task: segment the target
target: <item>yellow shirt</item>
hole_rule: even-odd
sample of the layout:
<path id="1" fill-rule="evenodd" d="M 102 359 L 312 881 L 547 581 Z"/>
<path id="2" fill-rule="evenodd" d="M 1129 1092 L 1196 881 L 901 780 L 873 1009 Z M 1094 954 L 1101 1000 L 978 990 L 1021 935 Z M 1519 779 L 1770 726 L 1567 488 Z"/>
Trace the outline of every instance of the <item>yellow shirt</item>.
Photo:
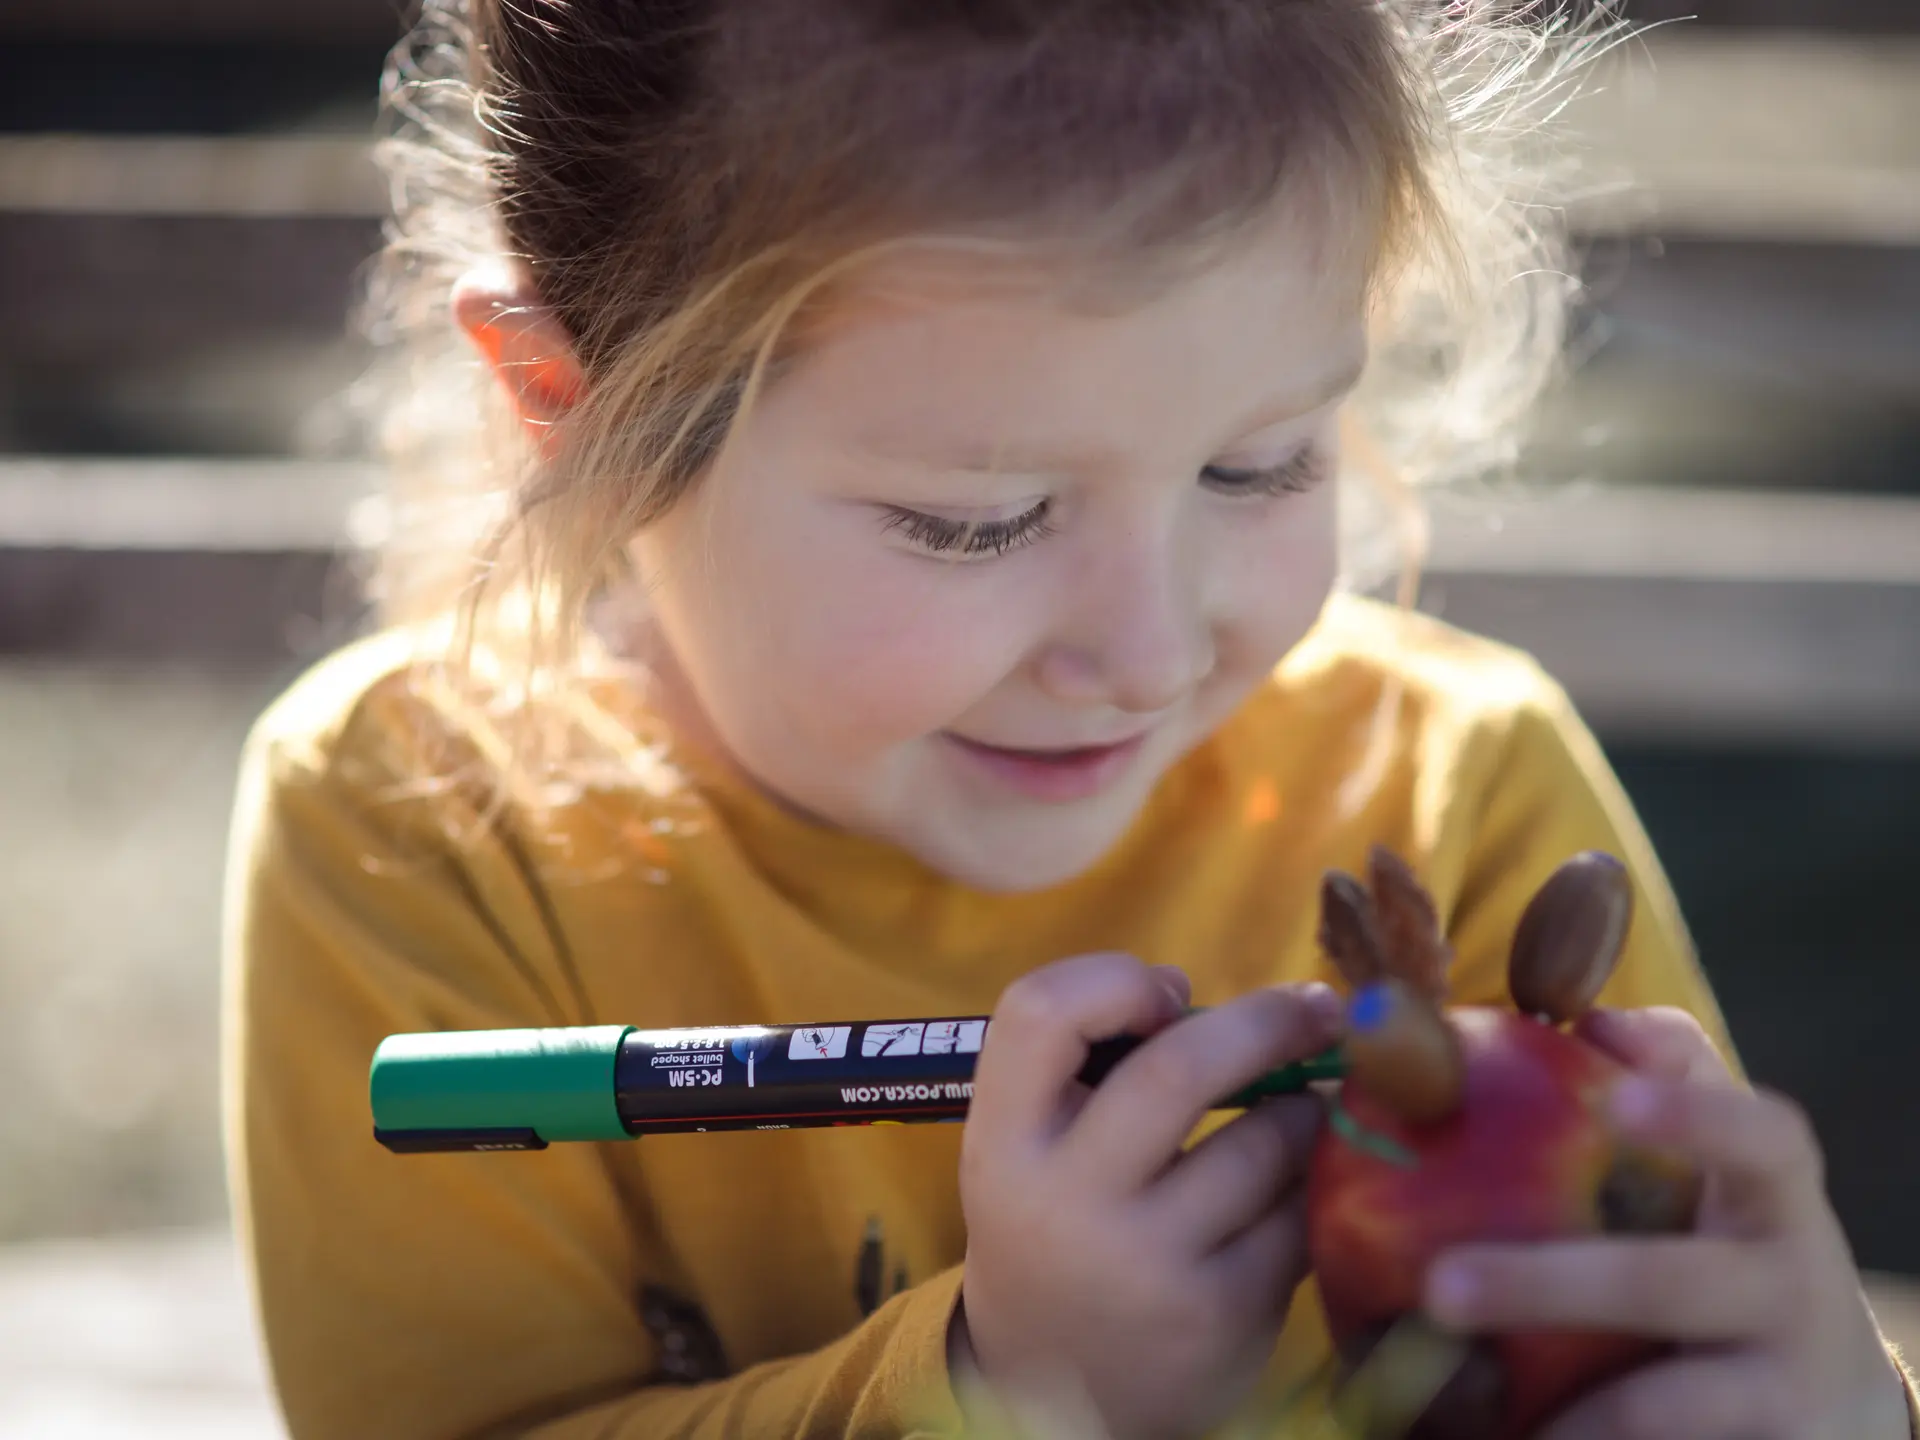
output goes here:
<path id="1" fill-rule="evenodd" d="M 943 1354 L 966 1238 L 956 1188 L 958 1125 L 676 1135 L 525 1153 L 394 1156 L 373 1141 L 366 1080 L 374 1047 L 391 1032 L 621 1023 L 660 1027 L 986 1013 L 1016 975 L 1072 954 L 1117 948 L 1189 971 L 1197 1004 L 1216 1004 L 1261 984 L 1332 976 L 1314 942 L 1319 876 L 1330 865 L 1358 871 L 1375 841 L 1404 855 L 1434 892 L 1457 955 L 1455 998 L 1472 1004 L 1504 1001 L 1505 951 L 1523 904 L 1555 865 L 1585 847 L 1611 850 L 1630 864 L 1640 905 L 1606 1004 L 1683 1006 L 1724 1035 L 1664 876 L 1600 750 L 1556 686 L 1524 655 L 1367 600 L 1335 598 L 1315 631 L 1218 733 L 1169 774 L 1117 849 L 1085 876 L 1044 893 L 998 897 L 967 890 L 877 842 L 813 826 L 741 788 L 711 785 L 677 799 L 610 785 L 533 818 L 511 808 L 486 825 L 448 767 L 488 752 L 485 725 L 412 680 L 402 637 L 378 636 L 319 664 L 262 718 L 247 749 L 234 833 L 228 907 L 228 1130 L 234 1194 L 276 1381 L 295 1440 L 412 1440 L 510 1434 L 553 1440 L 939 1434 L 957 1425 Z M 1327 1346 L 1311 1286 L 1303 1289 L 1274 1365 L 1281 1381 L 1319 1362 Z M 887 1299 L 864 1318 L 855 1275 L 877 1263 Z M 612 694 L 593 722 L 610 734 L 635 720 Z"/>

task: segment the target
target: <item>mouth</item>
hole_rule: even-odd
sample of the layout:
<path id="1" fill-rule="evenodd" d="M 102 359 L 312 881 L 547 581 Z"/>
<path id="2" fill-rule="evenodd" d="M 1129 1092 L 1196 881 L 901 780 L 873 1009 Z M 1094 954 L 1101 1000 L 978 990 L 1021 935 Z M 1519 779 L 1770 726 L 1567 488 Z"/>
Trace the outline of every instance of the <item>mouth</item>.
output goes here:
<path id="1" fill-rule="evenodd" d="M 991 745 L 948 732 L 944 737 L 971 768 L 1004 786 L 1035 800 L 1058 803 L 1088 798 L 1106 789 L 1127 769 L 1145 745 L 1146 733 L 1099 745 L 1058 748 L 1021 748 Z"/>

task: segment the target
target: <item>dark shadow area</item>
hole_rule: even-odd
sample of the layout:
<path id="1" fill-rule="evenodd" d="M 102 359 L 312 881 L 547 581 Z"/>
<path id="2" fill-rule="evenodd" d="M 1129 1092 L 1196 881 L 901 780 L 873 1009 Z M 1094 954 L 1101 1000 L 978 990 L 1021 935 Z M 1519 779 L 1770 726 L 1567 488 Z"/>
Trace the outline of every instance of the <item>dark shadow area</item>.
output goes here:
<path id="1" fill-rule="evenodd" d="M 257 41 L 136 43 L 0 37 L 0 131 L 118 134 L 227 134 L 270 132 L 308 125 L 321 115 L 330 129 L 365 128 L 375 117 L 375 84 L 386 48 L 377 42 L 294 45 Z"/>
<path id="2" fill-rule="evenodd" d="M 1911 1222 L 1920 1207 L 1920 1101 L 1914 1090 L 1912 1022 L 1920 1001 L 1920 755 L 1803 753 L 1616 746 L 1609 750 L 1667 868 L 1753 1080 L 1789 1093 L 1808 1109 L 1827 1149 L 1832 1197 L 1866 1267 L 1920 1275 L 1920 1235 Z"/>

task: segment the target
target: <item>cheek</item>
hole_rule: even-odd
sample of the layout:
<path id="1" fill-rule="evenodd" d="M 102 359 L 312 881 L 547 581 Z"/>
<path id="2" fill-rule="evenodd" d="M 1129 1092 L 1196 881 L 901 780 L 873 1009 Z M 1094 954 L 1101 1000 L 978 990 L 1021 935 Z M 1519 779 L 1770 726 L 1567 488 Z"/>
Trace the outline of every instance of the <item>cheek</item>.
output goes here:
<path id="1" fill-rule="evenodd" d="M 1237 668 L 1262 671 L 1274 664 L 1301 639 L 1319 615 L 1334 582 L 1338 566 L 1337 498 L 1334 485 L 1324 484 L 1272 507 L 1261 525 L 1249 527 L 1235 535 L 1234 594 L 1229 603 Z"/>
<path id="2" fill-rule="evenodd" d="M 976 601 L 989 598 L 965 576 L 917 576 L 911 572 L 931 568 L 883 552 L 819 577 L 817 587 L 792 607 L 789 619 L 768 632 L 771 648 L 763 663 L 780 671 L 779 689 L 795 712 L 788 717 L 797 728 L 835 747 L 865 748 L 908 741 L 946 727 L 997 686 L 1018 663 L 1017 646 L 1008 645 L 1009 632 Z"/>
<path id="3" fill-rule="evenodd" d="M 1008 623 L 1009 598 L 973 572 L 960 573 L 893 552 L 850 515 L 793 513 L 781 524 L 765 511 L 712 516 L 696 549 L 705 562 L 655 573 L 654 602 L 673 647 L 717 729 L 747 750 L 802 749 L 851 757 L 945 728 L 1019 665 L 1019 627 Z M 693 536 L 674 537 L 665 526 L 655 547 L 666 555 L 687 553 Z"/>

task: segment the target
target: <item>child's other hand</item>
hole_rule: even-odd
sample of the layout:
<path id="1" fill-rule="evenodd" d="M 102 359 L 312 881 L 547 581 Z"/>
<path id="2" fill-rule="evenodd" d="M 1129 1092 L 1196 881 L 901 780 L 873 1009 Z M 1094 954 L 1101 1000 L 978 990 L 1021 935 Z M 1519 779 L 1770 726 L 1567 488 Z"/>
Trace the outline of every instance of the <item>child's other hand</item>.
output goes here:
<path id="1" fill-rule="evenodd" d="M 1306 1264 L 1300 1188 L 1322 1111 L 1317 1096 L 1286 1097 L 1238 1116 L 1183 1154 L 1183 1144 L 1211 1105 L 1278 1065 L 1312 1056 L 1338 1037 L 1339 998 L 1323 986 L 1263 990 L 1180 1020 L 1189 992 L 1181 972 L 1116 955 L 1092 955 L 1048 965 L 1010 985 L 998 1005 L 977 1070 L 961 1162 L 960 1186 L 969 1239 L 957 1332 L 994 1397 L 1016 1409 L 1038 1401 L 1090 1407 L 1105 1434 L 1167 1437 L 1196 1432 L 1232 1409 L 1256 1380 L 1269 1357 Z M 1153 1034 L 1092 1091 L 1075 1080 L 1091 1042 L 1124 1033 Z"/>
<path id="2" fill-rule="evenodd" d="M 1429 1278 L 1429 1306 L 1441 1321 L 1475 1331 L 1541 1326 L 1615 1329 L 1679 1342 L 1677 1356 L 1637 1372 L 1577 1404 L 1552 1425 L 1541 1440 L 1902 1440 L 1910 1434 L 1904 1391 L 1868 1310 L 1847 1241 L 1825 1195 L 1820 1147 L 1801 1111 L 1781 1098 L 1751 1091 L 1730 1076 L 1697 1023 L 1680 1011 L 1597 1012 L 1582 1023 L 1582 1033 L 1639 1072 L 1616 1091 L 1615 1121 L 1622 1134 L 1691 1156 L 1709 1177 L 1696 1234 L 1672 1238 L 1614 1238 L 1534 1246 L 1462 1248 L 1438 1263 Z"/>

